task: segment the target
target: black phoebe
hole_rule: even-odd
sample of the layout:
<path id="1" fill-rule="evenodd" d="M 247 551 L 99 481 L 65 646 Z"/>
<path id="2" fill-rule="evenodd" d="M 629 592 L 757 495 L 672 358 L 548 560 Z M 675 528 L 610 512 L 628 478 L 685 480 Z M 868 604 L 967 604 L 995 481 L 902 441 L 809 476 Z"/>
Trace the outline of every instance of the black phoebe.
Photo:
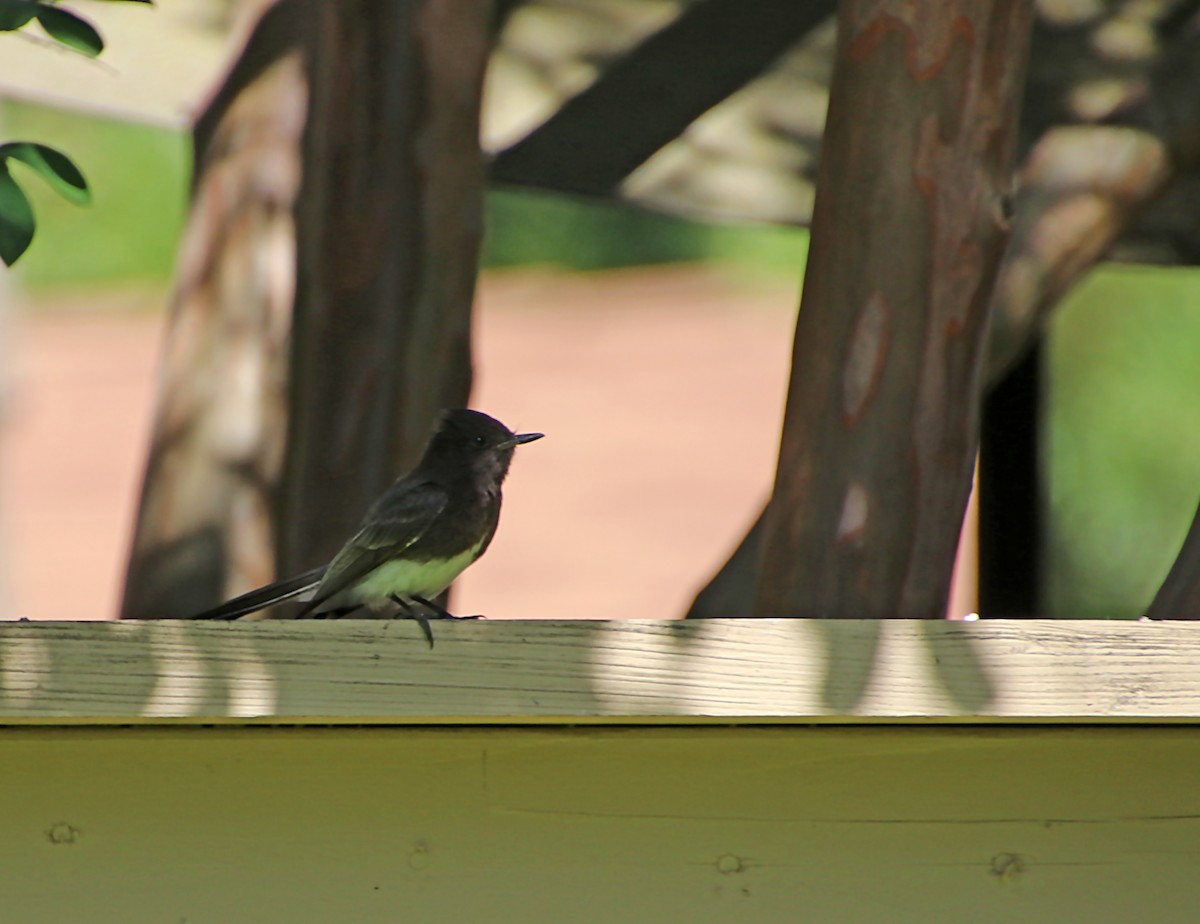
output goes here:
<path id="1" fill-rule="evenodd" d="M 417 467 L 399 479 L 370 507 L 358 530 L 327 566 L 256 589 L 193 617 L 197 619 L 232 619 L 296 597 L 306 603 L 294 618 L 338 618 L 364 607 L 374 611 L 394 605 L 399 614 L 416 618 L 432 647 L 432 634 L 423 609 L 435 618 L 455 618 L 432 601 L 467 567 L 483 554 L 496 532 L 501 506 L 501 488 L 516 446 L 542 438 L 540 433 L 514 434 L 500 422 L 475 410 L 455 409 L 443 413 Z"/>

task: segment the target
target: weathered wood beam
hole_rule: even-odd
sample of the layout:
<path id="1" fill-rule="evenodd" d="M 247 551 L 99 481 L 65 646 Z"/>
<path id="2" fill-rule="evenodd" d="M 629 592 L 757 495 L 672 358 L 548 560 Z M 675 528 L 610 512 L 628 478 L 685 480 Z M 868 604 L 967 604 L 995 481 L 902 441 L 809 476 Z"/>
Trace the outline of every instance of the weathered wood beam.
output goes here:
<path id="1" fill-rule="evenodd" d="M 439 625 L 434 650 L 411 621 L 348 621 L 60 623 L 0 622 L 0 724 L 204 723 L 260 721 L 273 724 L 523 724 L 644 722 L 657 724 L 815 722 L 1126 722 L 1134 720 L 1200 722 L 1200 624 L 1094 621 L 755 620 L 498 621 Z"/>

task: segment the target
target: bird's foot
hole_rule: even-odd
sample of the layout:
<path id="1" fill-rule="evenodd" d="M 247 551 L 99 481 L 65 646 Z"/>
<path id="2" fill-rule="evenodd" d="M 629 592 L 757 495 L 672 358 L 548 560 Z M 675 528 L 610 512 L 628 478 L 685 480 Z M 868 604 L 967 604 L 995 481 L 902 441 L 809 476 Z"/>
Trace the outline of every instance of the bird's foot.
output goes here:
<path id="1" fill-rule="evenodd" d="M 427 617 L 423 614 L 413 612 L 411 616 L 418 624 L 428 643 L 430 649 L 434 649 L 434 640 L 431 628 Z"/>
<path id="2" fill-rule="evenodd" d="M 397 605 L 401 616 L 414 619 L 420 627 L 431 649 L 434 647 L 434 639 L 426 616 L 412 607 L 408 600 L 397 594 L 391 594 L 390 599 Z"/>
<path id="3" fill-rule="evenodd" d="M 425 637 L 431 650 L 434 646 L 434 638 L 429 622 L 429 618 L 440 619 L 453 619 L 457 618 L 448 613 L 445 609 L 420 596 L 412 595 L 401 596 L 397 594 L 392 594 L 391 599 L 397 606 L 403 615 L 416 621 Z M 414 602 L 429 609 L 432 614 L 425 614 L 411 604 Z"/>
<path id="4" fill-rule="evenodd" d="M 430 610 L 432 614 L 432 618 L 448 620 L 474 620 L 487 618 L 483 614 L 463 615 L 459 616 L 450 613 L 442 607 L 434 602 L 424 597 L 414 594 L 410 595 L 411 599 Z"/>
<path id="5" fill-rule="evenodd" d="M 390 598 L 398 607 L 402 615 L 412 619 L 418 623 L 431 649 L 435 646 L 432 631 L 429 623 L 429 619 L 448 620 L 472 620 L 486 618 L 481 614 L 462 616 L 457 616 L 450 613 L 444 608 L 432 601 L 422 596 L 414 594 L 402 595 L 394 594 Z M 422 612 L 413 605 L 414 603 L 428 610 L 428 614 Z"/>

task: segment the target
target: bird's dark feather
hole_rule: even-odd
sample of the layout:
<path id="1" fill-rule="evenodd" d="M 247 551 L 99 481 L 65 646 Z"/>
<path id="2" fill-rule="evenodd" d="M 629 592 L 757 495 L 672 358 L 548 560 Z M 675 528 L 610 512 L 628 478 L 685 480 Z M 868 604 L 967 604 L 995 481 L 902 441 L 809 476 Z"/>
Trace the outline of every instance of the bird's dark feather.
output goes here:
<path id="1" fill-rule="evenodd" d="M 232 620 L 247 614 L 291 599 L 318 586 L 326 570 L 324 565 L 292 578 L 270 584 L 241 595 L 192 617 L 196 619 L 221 620 Z"/>
<path id="2" fill-rule="evenodd" d="M 538 439 L 542 434 L 514 434 L 496 419 L 466 408 L 443 412 L 416 468 L 393 484 L 368 511 L 358 530 L 326 568 L 317 568 L 302 575 L 252 591 L 193 618 L 232 619 L 272 604 L 304 595 L 310 600 L 296 616 L 340 616 L 390 603 L 422 622 L 424 617 L 409 605 L 415 602 L 434 612 L 439 607 L 425 598 L 432 598 L 488 548 L 497 526 L 502 501 L 501 488 L 511 462 L 514 447 Z"/>
<path id="3" fill-rule="evenodd" d="M 377 567 L 394 558 L 421 538 L 447 506 L 448 494 L 444 488 L 432 482 L 414 483 L 408 477 L 397 481 L 373 506 L 364 519 L 364 524 L 330 563 L 314 595 L 301 612 L 301 617 L 318 610 L 322 604 L 341 592 L 353 586 Z"/>

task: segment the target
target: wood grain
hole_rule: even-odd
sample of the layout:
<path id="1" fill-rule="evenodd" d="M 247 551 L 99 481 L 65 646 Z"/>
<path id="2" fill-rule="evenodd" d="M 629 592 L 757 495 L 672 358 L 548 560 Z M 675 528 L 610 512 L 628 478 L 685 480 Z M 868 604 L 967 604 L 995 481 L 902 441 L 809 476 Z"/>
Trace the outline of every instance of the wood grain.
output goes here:
<path id="1" fill-rule="evenodd" d="M 210 624 L 181 621 L 106 623 L 0 622 L 0 722 L 8 724 L 65 724 L 263 722 L 289 724 L 690 723 L 736 723 L 1199 721 L 1200 712 L 1200 626 L 1190 623 L 1083 621 L 976 621 L 745 620 L 505 622 L 437 625 L 433 651 L 410 622 L 349 621 Z"/>

